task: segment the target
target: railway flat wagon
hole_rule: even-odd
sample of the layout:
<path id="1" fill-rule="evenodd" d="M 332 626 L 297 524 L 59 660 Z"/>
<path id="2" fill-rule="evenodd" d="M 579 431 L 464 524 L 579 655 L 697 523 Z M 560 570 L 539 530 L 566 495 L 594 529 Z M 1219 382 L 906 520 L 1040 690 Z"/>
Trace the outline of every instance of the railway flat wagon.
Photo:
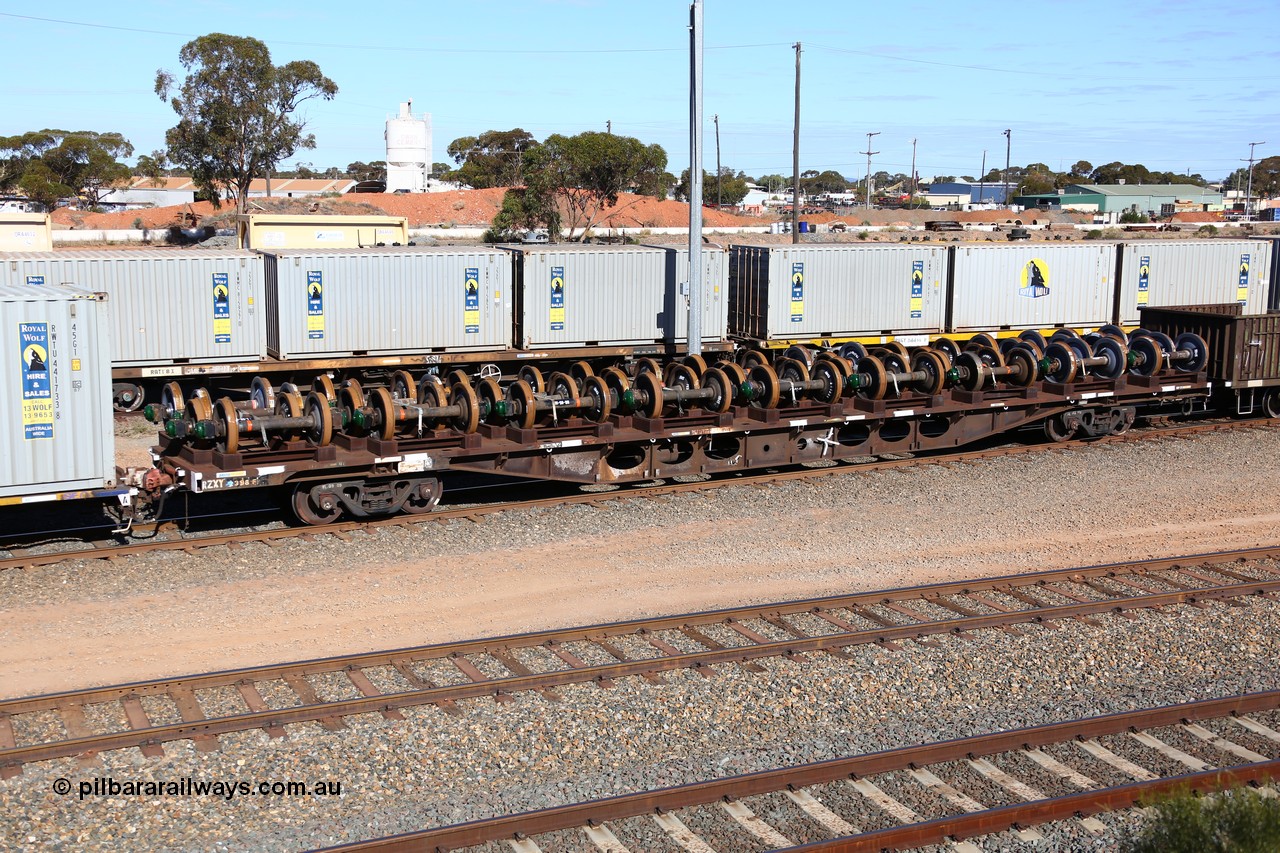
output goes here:
<path id="1" fill-rule="evenodd" d="M 517 293 L 515 342 L 518 348 L 637 347 L 671 343 L 671 330 L 679 328 L 676 316 L 684 307 L 683 299 L 677 306 L 674 284 L 667 279 L 669 252 L 651 246 L 554 245 L 505 247 L 511 255 Z"/>
<path id="2" fill-rule="evenodd" d="M 82 290 L 107 294 L 112 335 L 112 366 L 119 369 L 237 361 L 259 362 L 266 352 L 262 260 L 255 253 L 236 250 L 157 250 L 69 251 L 6 254 L 0 262 L 0 280 L 11 285 L 69 285 Z M 165 373 L 143 371 L 141 375 L 161 375 Z"/>
<path id="3" fill-rule="evenodd" d="M 0 505 L 70 498 L 128 494 L 128 488 L 118 488 L 114 463 L 109 332 L 106 303 L 95 294 L 55 285 L 40 287 L 0 283 L 0 350 L 4 355 L 0 378 Z"/>
<path id="4" fill-rule="evenodd" d="M 826 245 L 768 246 L 735 245 L 730 248 L 729 330 L 736 338 L 778 346 L 793 342 L 889 336 L 921 336 L 919 344 L 927 343 L 927 335 L 943 332 L 947 295 L 947 248 L 942 246 L 872 246 L 834 244 Z"/>
<path id="5" fill-rule="evenodd" d="M 1150 241 L 1126 242 L 1120 246 L 1119 322 L 1124 325 L 1138 325 L 1142 307 L 1237 303 L 1242 306 L 1244 314 L 1259 314 L 1268 310 L 1268 292 L 1274 285 L 1272 270 L 1273 241 L 1248 239 L 1244 240 Z"/>
<path id="6" fill-rule="evenodd" d="M 955 245 L 952 256 L 951 307 L 950 330 L 957 332 L 998 332 L 1002 330 L 1047 329 L 1059 327 L 1097 327 L 1110 322 L 1114 312 L 1116 244 L 1076 245 L 1020 243 L 1013 245 Z"/>
<path id="7" fill-rule="evenodd" d="M 513 293 L 509 255 L 499 249 L 483 247 L 392 247 L 371 249 L 298 249 L 264 253 L 266 286 L 268 353 L 278 359 L 424 354 L 450 352 L 504 352 L 510 349 Z"/>

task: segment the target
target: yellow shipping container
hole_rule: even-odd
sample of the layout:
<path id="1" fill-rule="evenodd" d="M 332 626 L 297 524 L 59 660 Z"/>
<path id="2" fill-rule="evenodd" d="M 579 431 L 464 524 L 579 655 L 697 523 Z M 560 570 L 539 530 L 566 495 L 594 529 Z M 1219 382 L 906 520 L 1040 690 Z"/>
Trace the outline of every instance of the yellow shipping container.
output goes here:
<path id="1" fill-rule="evenodd" d="M 0 214 L 0 251 L 13 252 L 52 251 L 50 215 L 43 213 L 29 213 L 5 212 Z"/>
<path id="2" fill-rule="evenodd" d="M 245 214 L 237 217 L 237 231 L 240 248 L 268 250 L 306 248 L 365 248 L 379 246 L 408 245 L 407 217 L 369 215 Z"/>

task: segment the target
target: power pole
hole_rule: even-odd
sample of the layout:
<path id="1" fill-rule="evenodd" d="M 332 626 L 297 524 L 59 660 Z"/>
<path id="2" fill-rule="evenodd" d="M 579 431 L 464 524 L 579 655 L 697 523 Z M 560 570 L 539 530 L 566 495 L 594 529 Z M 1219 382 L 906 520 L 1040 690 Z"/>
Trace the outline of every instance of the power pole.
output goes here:
<path id="1" fill-rule="evenodd" d="M 717 172 L 716 177 L 717 201 L 717 210 L 722 206 L 721 194 L 721 167 L 720 142 L 718 120 L 718 113 L 712 116 L 715 127 Z"/>
<path id="2" fill-rule="evenodd" d="M 1008 173 L 1010 165 L 1011 137 L 1011 129 L 1006 129 L 1004 133 L 1007 142 L 1006 147 L 1006 164 L 1003 176 L 1003 197 L 1002 204 L 1007 207 L 1009 203 L 1008 194 Z"/>
<path id="3" fill-rule="evenodd" d="M 980 174 L 980 185 L 978 203 L 985 203 L 984 195 L 985 193 L 985 163 L 987 154 L 987 150 L 983 149 L 982 166 Z"/>
<path id="4" fill-rule="evenodd" d="M 1246 195 L 1246 207 L 1245 211 L 1247 219 L 1252 219 L 1253 204 L 1252 197 L 1252 179 L 1253 167 L 1255 159 L 1254 154 L 1255 146 L 1267 144 L 1264 142 L 1250 142 L 1250 156 L 1248 160 L 1249 165 L 1248 180 L 1248 187 Z"/>
<path id="5" fill-rule="evenodd" d="M 913 138 L 912 143 L 913 149 L 911 171 L 911 190 L 908 205 L 910 207 L 915 198 L 917 189 L 916 176 L 916 153 L 917 139 Z"/>
<path id="6" fill-rule="evenodd" d="M 689 311 L 687 325 L 687 352 L 692 355 L 700 354 L 702 350 L 702 221 L 702 171 L 703 77 L 702 73 L 703 51 L 703 13 L 702 0 L 693 0 L 690 9 L 690 72 L 690 189 L 689 193 L 690 215 L 689 246 Z"/>
<path id="7" fill-rule="evenodd" d="M 793 145 L 793 199 L 791 223 L 792 244 L 799 244 L 799 180 L 800 98 L 801 64 L 802 43 L 798 42 L 794 44 L 795 56 L 795 85 L 794 108 Z"/>
<path id="8" fill-rule="evenodd" d="M 868 139 L 867 147 L 867 151 L 863 152 L 867 157 L 865 196 L 864 200 L 866 209 L 870 209 L 871 203 L 871 156 L 881 152 L 871 150 L 871 141 L 873 136 L 881 134 L 879 132 L 870 132 L 866 134 Z"/>

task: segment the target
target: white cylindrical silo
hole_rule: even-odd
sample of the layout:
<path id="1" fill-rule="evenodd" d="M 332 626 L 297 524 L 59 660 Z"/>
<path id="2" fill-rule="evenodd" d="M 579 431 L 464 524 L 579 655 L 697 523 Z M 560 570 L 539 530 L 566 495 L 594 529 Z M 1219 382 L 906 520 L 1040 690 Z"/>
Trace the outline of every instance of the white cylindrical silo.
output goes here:
<path id="1" fill-rule="evenodd" d="M 426 192 L 431 165 L 431 131 L 429 114 L 416 119 L 412 114 L 411 101 L 400 104 L 398 116 L 387 119 L 385 132 L 387 173 L 387 192 L 405 191 L 412 192 Z"/>

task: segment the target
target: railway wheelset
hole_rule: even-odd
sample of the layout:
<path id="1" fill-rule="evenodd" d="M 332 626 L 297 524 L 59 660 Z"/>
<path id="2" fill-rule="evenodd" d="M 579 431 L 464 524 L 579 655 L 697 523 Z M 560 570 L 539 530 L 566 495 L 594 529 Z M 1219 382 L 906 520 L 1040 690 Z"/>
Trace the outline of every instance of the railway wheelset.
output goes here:
<path id="1" fill-rule="evenodd" d="M 855 343 L 824 350 L 793 346 L 771 360 L 759 350 L 740 350 L 734 359 L 710 363 L 698 354 L 662 361 L 647 357 L 597 369 L 584 360 L 548 374 L 529 364 L 507 377 L 492 368 L 416 376 L 401 370 L 377 386 L 319 376 L 308 388 L 253 378 L 246 399 L 215 398 L 202 388 L 187 397 L 176 383 L 164 387 L 160 402 L 144 410 L 160 431 L 155 480 L 162 484 L 201 469 L 201 482 L 184 483 L 194 491 L 282 484 L 291 487 L 291 510 L 305 524 L 327 523 L 341 516 L 428 512 L 442 497 L 442 471 L 468 468 L 468 457 L 495 459 L 488 470 L 549 479 L 583 479 L 565 468 L 502 467 L 513 457 L 597 444 L 596 469 L 610 467 L 622 438 L 638 431 L 650 436 L 627 446 L 675 446 L 698 432 L 722 446 L 745 447 L 745 437 L 808 421 L 780 421 L 801 413 L 816 424 L 858 421 L 873 425 L 904 414 L 891 408 L 906 401 L 946 425 L 965 421 L 967 407 L 980 402 L 979 421 L 1002 395 L 1033 404 L 1022 423 L 1038 422 L 1041 389 L 1058 397 L 1090 383 L 1114 386 L 1165 376 L 1199 374 L 1209 356 L 1204 340 L 1192 332 L 1176 336 L 1108 327 L 1085 337 L 1063 329 L 1046 338 L 1035 331 L 1001 341 L 983 333 L 963 341 L 944 338 L 914 350 L 895 342 L 871 348 Z M 1135 406 L 1110 405 L 1101 409 L 1064 407 L 1041 416 L 1047 437 L 1061 442 L 1081 432 L 1090 435 L 1124 432 L 1133 422 Z M 794 435 L 799 448 L 840 443 L 834 426 L 826 435 Z M 739 467 L 759 467 L 745 450 L 734 460 Z M 1002 431 L 1001 425 L 983 422 L 978 431 Z M 501 453 L 487 449 L 490 439 L 502 445 Z M 308 456 L 320 464 L 308 471 Z"/>

